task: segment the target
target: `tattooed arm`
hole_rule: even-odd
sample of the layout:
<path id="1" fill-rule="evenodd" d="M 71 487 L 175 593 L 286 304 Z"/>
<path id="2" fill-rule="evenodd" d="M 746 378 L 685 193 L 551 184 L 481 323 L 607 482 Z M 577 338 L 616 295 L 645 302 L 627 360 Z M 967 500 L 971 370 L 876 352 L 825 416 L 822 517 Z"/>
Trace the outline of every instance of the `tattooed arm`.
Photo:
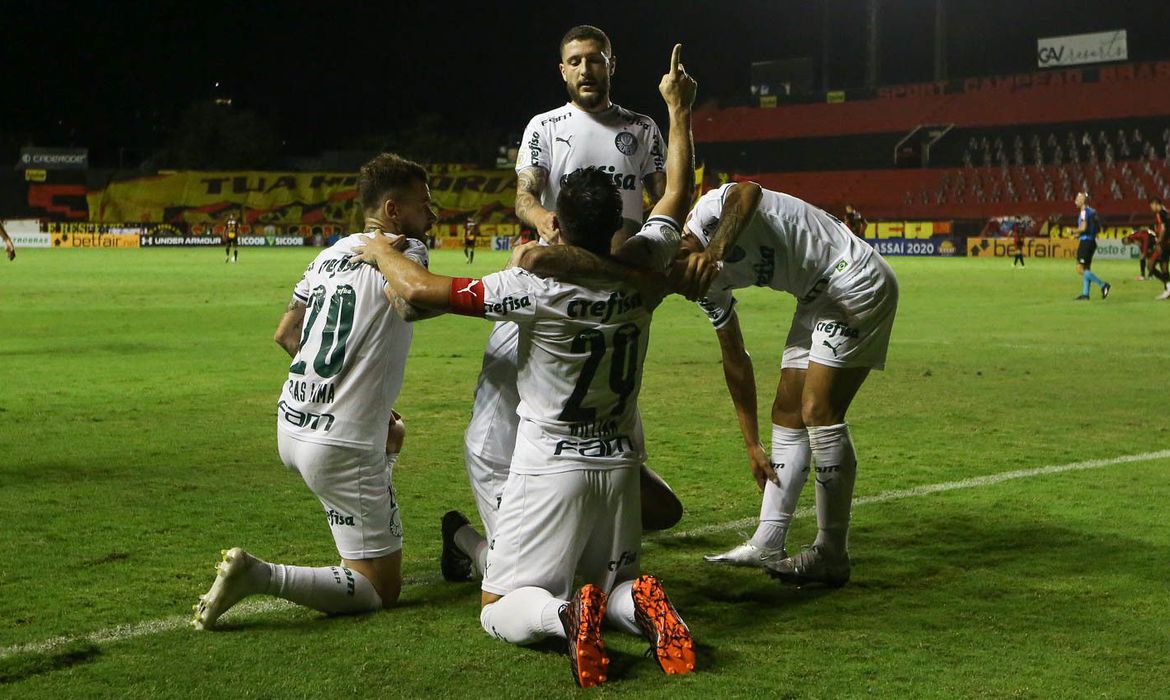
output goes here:
<path id="1" fill-rule="evenodd" d="M 729 187 L 724 197 L 724 201 L 718 224 L 705 251 L 690 254 L 686 259 L 680 292 L 688 299 L 695 300 L 703 298 L 720 269 L 728 251 L 732 249 L 744 229 L 755 214 L 762 196 L 762 188 L 755 182 L 741 182 Z"/>
<path id="2" fill-rule="evenodd" d="M 274 336 L 274 341 L 284 349 L 291 357 L 295 357 L 299 349 L 303 322 L 305 314 L 306 306 L 294 297 L 290 301 L 279 323 Z"/>
<path id="3" fill-rule="evenodd" d="M 518 217 L 523 221 L 536 228 L 541 239 L 549 243 L 559 242 L 560 236 L 554 213 L 544 208 L 539 201 L 548 181 L 549 172 L 540 166 L 531 166 L 521 170 L 518 174 L 515 210 Z"/>

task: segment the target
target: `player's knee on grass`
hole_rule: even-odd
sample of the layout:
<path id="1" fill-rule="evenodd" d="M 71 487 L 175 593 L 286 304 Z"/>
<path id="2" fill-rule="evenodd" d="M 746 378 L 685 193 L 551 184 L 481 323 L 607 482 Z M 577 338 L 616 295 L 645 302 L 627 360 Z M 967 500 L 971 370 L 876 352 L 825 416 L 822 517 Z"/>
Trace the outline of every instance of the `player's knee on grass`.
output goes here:
<path id="1" fill-rule="evenodd" d="M 402 585 L 401 567 L 402 553 L 401 550 L 387 556 L 370 559 L 356 560 L 342 560 L 342 565 L 363 575 L 372 584 L 379 595 L 384 609 L 395 605 L 400 596 Z"/>
<path id="2" fill-rule="evenodd" d="M 666 482 L 652 470 L 644 466 L 640 469 L 641 493 L 642 528 L 646 531 L 652 531 L 669 529 L 681 520 L 683 513 L 682 503 Z"/>

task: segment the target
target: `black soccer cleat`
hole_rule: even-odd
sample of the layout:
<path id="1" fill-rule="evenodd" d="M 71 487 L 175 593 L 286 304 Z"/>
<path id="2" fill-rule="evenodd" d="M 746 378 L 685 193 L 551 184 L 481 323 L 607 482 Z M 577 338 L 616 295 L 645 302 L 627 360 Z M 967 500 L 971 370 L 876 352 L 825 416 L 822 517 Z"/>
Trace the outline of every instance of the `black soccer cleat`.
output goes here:
<path id="1" fill-rule="evenodd" d="M 1111 284 L 1107 283 L 1101 287 L 1101 296 L 1103 300 L 1108 298 L 1111 290 Z"/>
<path id="2" fill-rule="evenodd" d="M 1075 301 L 1086 301 L 1091 300 L 1089 296 L 1085 294 L 1081 294 L 1074 298 Z"/>
<path id="3" fill-rule="evenodd" d="M 455 543 L 455 533 L 462 527 L 469 524 L 468 519 L 459 511 L 451 510 L 444 515 L 441 522 L 442 544 L 442 549 L 440 561 L 441 572 L 444 579 L 450 582 L 461 582 L 473 580 L 473 563 L 471 557 L 460 550 Z"/>

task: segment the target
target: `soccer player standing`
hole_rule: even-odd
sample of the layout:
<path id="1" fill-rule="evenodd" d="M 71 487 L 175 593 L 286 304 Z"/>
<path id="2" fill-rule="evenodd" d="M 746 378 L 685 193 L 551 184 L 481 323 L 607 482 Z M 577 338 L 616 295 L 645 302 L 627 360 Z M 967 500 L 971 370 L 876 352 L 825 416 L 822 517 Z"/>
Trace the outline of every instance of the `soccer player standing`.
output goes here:
<path id="1" fill-rule="evenodd" d="M 275 340 L 294 357 L 277 408 L 278 449 L 285 466 L 298 472 L 321 502 L 342 561 L 339 566 L 317 568 L 266 563 L 237 547 L 225 552 L 212 588 L 199 600 L 193 625 L 198 629 L 210 629 L 227 609 L 248 595 L 268 593 L 327 613 L 367 612 L 395 604 L 401 589 L 401 523 L 392 483 L 392 473 L 401 439 L 401 425 L 392 409 L 402 386 L 404 368 L 412 337 L 413 310 L 390 291 L 380 271 L 359 261 L 355 249 L 362 241 L 394 235 L 409 259 L 424 267 L 429 259 L 422 238 L 435 221 L 425 169 L 393 154 L 381 154 L 362 167 L 358 180 L 359 197 L 365 212 L 366 232 L 350 235 L 319 254 L 307 268 L 276 331 Z"/>
<path id="2" fill-rule="evenodd" d="M 1160 280 L 1165 286 L 1165 291 L 1156 298 L 1160 300 L 1170 299 L 1170 212 L 1167 212 L 1160 197 L 1152 197 L 1149 202 L 1150 209 L 1154 215 L 1154 233 L 1155 239 L 1150 264 L 1150 274 Z"/>
<path id="3" fill-rule="evenodd" d="M 464 240 L 464 252 L 467 265 L 474 261 L 475 249 L 477 244 L 478 230 L 478 223 L 473 217 L 468 217 L 465 225 Z"/>
<path id="4" fill-rule="evenodd" d="M 5 251 L 9 261 L 14 260 L 16 252 L 15 247 L 9 235 L 0 221 L 0 237 L 4 242 Z"/>
<path id="5" fill-rule="evenodd" d="M 759 524 L 750 540 L 722 554 L 706 556 L 707 561 L 762 568 L 786 582 L 843 585 L 851 577 L 847 540 L 857 461 L 845 413 L 872 369 L 883 369 L 898 301 L 896 276 L 882 257 L 837 219 L 799 199 L 748 182 L 726 185 L 704 195 L 689 216 L 683 247 L 690 252 L 687 270 L 720 269 L 711 284 L 688 287 L 686 296 L 697 299 L 715 327 L 722 353 L 725 377 L 747 450 L 750 469 L 763 493 Z M 771 459 L 759 437 L 754 369 L 744 345 L 732 290 L 755 285 L 792 293 L 798 301 L 781 362 L 781 375 L 772 406 Z M 787 533 L 801 490 L 815 461 L 817 533 L 813 546 L 790 558 L 785 549 Z M 709 245 L 714 231 L 729 225 L 734 232 L 718 250 Z"/>
<path id="6" fill-rule="evenodd" d="M 638 471 L 646 456 L 638 421 L 637 402 L 652 313 L 665 292 L 619 283 L 575 284 L 552 278 L 542 279 L 515 267 L 477 279 L 439 277 L 410 262 L 382 238 L 361 248 L 361 259 L 375 261 L 396 291 L 413 306 L 516 323 L 521 337 L 518 381 L 520 423 L 482 585 L 481 624 L 486 632 L 511 643 L 527 644 L 552 635 L 567 638 L 573 677 L 580 686 L 592 686 L 605 680 L 608 662 L 600 629 L 604 620 L 628 632 L 645 634 L 661 667 L 668 673 L 687 673 L 695 667 L 691 635 L 653 576 L 639 576 L 641 525 Z M 624 244 L 617 258 L 628 248 L 643 248 L 649 269 L 665 270 L 677 249 L 679 223 L 689 204 L 693 175 L 693 149 L 689 124 L 696 86 L 679 63 L 680 46 L 675 46 L 669 71 L 659 86 L 672 116 L 666 192 L 639 233 Z M 569 252 L 608 258 L 622 206 L 616 181 L 599 168 L 577 169 L 564 178 L 556 201 L 559 232 Z M 574 574 L 587 582 L 573 594 Z"/>
<path id="7" fill-rule="evenodd" d="M 233 214 L 227 221 L 225 225 L 224 241 L 225 243 L 225 263 L 230 262 L 234 263 L 238 262 L 239 232 L 239 222 Z"/>
<path id="8" fill-rule="evenodd" d="M 1077 263 L 1077 272 L 1082 276 L 1083 282 L 1082 293 L 1074 300 L 1085 301 L 1090 300 L 1089 293 L 1093 282 L 1100 287 L 1102 299 L 1106 299 L 1110 295 L 1111 285 L 1103 281 L 1090 269 L 1097 245 L 1096 239 L 1101 229 L 1100 220 L 1095 209 L 1088 205 L 1089 199 L 1087 192 L 1077 192 L 1074 201 L 1079 210 L 1077 228 L 1074 230 L 1079 240 L 1076 257 Z"/>
<path id="9" fill-rule="evenodd" d="M 569 103 L 533 117 L 525 129 L 516 166 L 518 177 L 516 213 L 522 221 L 534 227 L 543 242 L 556 243 L 560 237 L 555 207 L 563 176 L 580 168 L 595 168 L 607 175 L 619 189 L 622 205 L 621 225 L 615 228 L 615 244 L 639 230 L 643 215 L 643 188 L 654 202 L 661 198 L 665 184 L 663 139 L 652 118 L 618 106 L 610 100 L 610 81 L 617 65 L 608 37 L 599 28 L 584 25 L 571 28 L 561 39 L 559 69 L 569 96 Z M 472 416 L 465 434 L 465 461 L 486 538 L 478 534 L 457 511 L 452 511 L 444 517 L 442 571 L 447 580 L 465 580 L 474 576 L 473 560 L 481 572 L 516 439 L 518 395 L 516 387 L 519 330 L 515 323 L 502 321 L 494 326 L 488 340 L 476 389 Z M 648 468 L 642 467 L 644 524 L 647 529 L 665 529 L 681 519 L 682 505 L 666 484 Z"/>

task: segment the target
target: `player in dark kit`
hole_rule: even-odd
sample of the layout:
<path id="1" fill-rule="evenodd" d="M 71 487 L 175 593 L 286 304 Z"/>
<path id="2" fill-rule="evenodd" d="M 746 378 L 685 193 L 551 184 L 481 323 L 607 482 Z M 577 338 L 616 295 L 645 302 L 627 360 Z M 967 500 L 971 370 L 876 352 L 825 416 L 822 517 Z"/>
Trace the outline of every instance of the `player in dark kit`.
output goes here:
<path id="1" fill-rule="evenodd" d="M 234 215 L 227 220 L 223 237 L 225 244 L 225 263 L 230 262 L 234 263 L 238 261 L 239 222 Z"/>
<path id="2" fill-rule="evenodd" d="M 1011 232 L 1014 250 L 1013 267 L 1014 269 L 1018 263 L 1021 267 L 1025 266 L 1023 254 L 1024 248 L 1023 233 L 1020 224 L 1017 223 L 1012 226 Z"/>
<path id="3" fill-rule="evenodd" d="M 860 238 L 864 238 L 867 225 L 867 221 L 860 211 L 855 208 L 852 204 L 845 204 L 845 214 L 844 223 L 854 235 Z"/>
<path id="4" fill-rule="evenodd" d="M 467 264 L 471 264 L 474 259 L 475 250 L 478 234 L 478 222 L 473 218 L 469 217 L 465 225 L 464 244 L 464 251 Z"/>
<path id="5" fill-rule="evenodd" d="M 15 260 L 15 247 L 10 237 L 0 222 L 0 240 L 4 241 L 5 253 L 9 261 Z"/>
<path id="6" fill-rule="evenodd" d="M 1122 240 L 1126 243 L 1137 245 L 1140 251 L 1139 262 L 1139 274 L 1136 281 L 1143 281 L 1147 279 L 1147 268 L 1149 277 L 1155 277 L 1155 258 L 1158 251 L 1156 234 L 1148 228 L 1134 229 L 1134 231 Z"/>
<path id="7" fill-rule="evenodd" d="M 1165 287 L 1165 291 L 1156 298 L 1160 300 L 1170 300 L 1170 212 L 1166 211 L 1161 198 L 1154 196 L 1149 201 L 1149 205 L 1154 215 L 1154 229 L 1155 241 L 1151 250 L 1150 269 L 1150 274 L 1162 282 Z"/>

